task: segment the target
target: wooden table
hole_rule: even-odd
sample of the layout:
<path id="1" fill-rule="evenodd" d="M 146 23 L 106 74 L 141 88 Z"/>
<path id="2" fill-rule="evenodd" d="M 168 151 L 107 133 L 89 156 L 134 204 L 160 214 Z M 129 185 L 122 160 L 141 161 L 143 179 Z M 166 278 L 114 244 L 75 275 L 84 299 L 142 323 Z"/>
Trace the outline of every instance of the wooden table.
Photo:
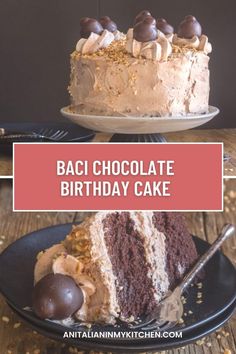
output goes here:
<path id="1" fill-rule="evenodd" d="M 85 217 L 85 213 L 12 213 L 12 189 L 10 180 L 2 180 L 0 183 L 0 252 L 8 245 L 26 233 L 48 226 L 62 223 L 78 221 Z M 0 354 L 60 354 L 77 353 L 73 348 L 69 348 L 61 344 L 48 339 L 34 332 L 26 325 L 21 322 L 16 315 L 12 313 L 0 295 Z M 186 213 L 187 222 L 192 233 L 212 243 L 223 225 L 227 222 L 236 223 L 236 179 L 228 179 L 226 182 L 225 197 L 225 211 L 221 213 Z M 165 354 L 210 354 L 231 353 L 224 350 L 230 349 L 232 354 L 236 354 L 236 315 L 221 330 L 213 334 L 196 344 L 189 345 L 181 349 L 176 349 L 165 352 Z M 232 261 L 236 263 L 236 238 L 226 241 L 223 247 L 223 251 Z"/>
<path id="2" fill-rule="evenodd" d="M 236 176 L 236 129 L 213 129 L 211 130 L 191 130 L 173 133 L 164 134 L 168 142 L 224 142 L 224 147 L 225 153 L 229 156 L 230 160 L 224 163 L 224 174 L 227 176 Z M 5 175 L 12 175 L 12 161 L 11 157 L 3 155 L 0 150 L 0 176 Z M 100 142 L 108 141 L 111 135 L 99 133 L 95 137 L 94 141 L 102 141 Z"/>
<path id="3" fill-rule="evenodd" d="M 0 152 L 0 176 L 11 176 L 12 174 L 12 159 L 9 155 L 5 155 L 1 153 L 1 149 Z"/>

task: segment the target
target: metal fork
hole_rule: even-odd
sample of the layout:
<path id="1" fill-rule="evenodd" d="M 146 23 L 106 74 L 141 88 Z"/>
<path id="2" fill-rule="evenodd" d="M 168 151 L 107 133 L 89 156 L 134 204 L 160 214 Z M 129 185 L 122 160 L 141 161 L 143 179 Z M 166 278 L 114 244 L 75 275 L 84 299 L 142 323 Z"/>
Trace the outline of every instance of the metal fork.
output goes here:
<path id="1" fill-rule="evenodd" d="M 182 317 L 183 313 L 183 305 L 181 299 L 181 295 L 186 288 L 187 288 L 194 278 L 220 247 L 225 240 L 234 235 L 236 230 L 234 225 L 228 224 L 223 227 L 220 235 L 207 251 L 201 256 L 191 271 L 189 271 L 180 284 L 176 287 L 174 291 L 170 293 L 162 300 L 154 311 L 150 314 L 147 317 L 143 322 L 136 325 L 130 325 L 130 328 L 134 329 L 151 330 L 157 329 L 161 331 L 167 330 L 174 327 L 178 323 Z"/>
<path id="2" fill-rule="evenodd" d="M 47 128 L 42 129 L 38 132 L 31 131 L 29 132 L 18 132 L 8 131 L 3 128 L 0 128 L 0 139 L 3 140 L 11 139 L 13 140 L 32 139 L 37 139 L 49 141 L 58 141 L 64 138 L 68 133 L 68 131 L 62 130 L 58 130 Z"/>

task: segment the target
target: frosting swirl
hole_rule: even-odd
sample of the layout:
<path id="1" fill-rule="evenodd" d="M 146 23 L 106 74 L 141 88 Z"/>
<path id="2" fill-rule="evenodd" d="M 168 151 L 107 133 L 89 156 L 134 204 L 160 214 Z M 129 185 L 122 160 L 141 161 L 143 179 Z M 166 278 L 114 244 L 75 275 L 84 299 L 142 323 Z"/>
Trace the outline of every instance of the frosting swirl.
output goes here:
<path id="1" fill-rule="evenodd" d="M 147 59 L 151 59 L 160 61 L 161 60 L 166 61 L 169 56 L 171 55 L 172 51 L 172 47 L 168 38 L 160 31 L 158 31 L 158 36 L 156 40 L 152 41 L 144 42 L 140 42 L 133 38 L 133 28 L 130 28 L 127 33 L 127 39 L 126 48 L 127 52 L 131 54 L 133 57 L 137 58 L 141 56 L 146 58 Z"/>
<path id="2" fill-rule="evenodd" d="M 180 38 L 176 33 L 173 37 L 173 44 L 181 47 L 192 48 L 202 51 L 206 54 L 208 54 L 212 52 L 212 45 L 209 43 L 208 38 L 206 35 L 201 35 L 200 37 L 196 36 L 196 35 L 189 39 L 190 38 Z"/>
<path id="3" fill-rule="evenodd" d="M 107 30 L 104 30 L 101 35 L 95 34 L 97 33 L 92 32 L 86 40 L 86 38 L 82 38 L 77 42 L 76 47 L 76 51 L 83 54 L 91 54 L 99 50 L 100 49 L 108 47 L 115 39 L 115 35 Z"/>
<path id="4" fill-rule="evenodd" d="M 93 32 L 92 31 L 88 38 L 82 38 L 77 42 L 76 47 L 76 51 L 82 54 L 90 54 L 94 53 L 100 49 L 108 47 L 114 40 L 119 40 L 124 38 L 124 34 L 121 32 L 117 30 L 113 32 L 113 33 L 105 29 L 100 35 Z"/>

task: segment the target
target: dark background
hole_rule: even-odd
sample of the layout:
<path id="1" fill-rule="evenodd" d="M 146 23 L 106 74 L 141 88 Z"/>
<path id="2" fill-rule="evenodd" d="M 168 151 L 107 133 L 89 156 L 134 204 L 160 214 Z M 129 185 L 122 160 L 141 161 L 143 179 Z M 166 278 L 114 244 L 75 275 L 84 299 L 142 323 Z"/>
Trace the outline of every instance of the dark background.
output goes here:
<path id="1" fill-rule="evenodd" d="M 236 47 L 235 0 L 218 1 L 214 0 L 199 1 L 193 0 L 163 1 L 150 0 L 146 1 L 124 0 L 115 1 L 111 0 L 87 0 L 83 1 L 75 0 L 0 0 L 0 121 L 6 122 L 35 121 L 49 121 L 62 120 L 59 111 L 61 107 L 69 104 L 69 97 L 67 91 L 69 79 L 69 55 L 74 49 L 79 37 L 79 21 L 82 16 L 97 17 L 108 15 L 114 19 L 121 30 L 126 31 L 131 25 L 136 14 L 143 9 L 149 9 L 155 17 L 163 17 L 176 27 L 186 14 L 195 15 L 203 26 L 203 33 L 207 34 L 213 46 L 210 63 L 211 77 L 211 91 L 210 104 L 220 108 L 221 114 L 206 126 L 216 128 L 228 128 L 236 127 L 236 119 L 234 115 L 236 70 Z"/>

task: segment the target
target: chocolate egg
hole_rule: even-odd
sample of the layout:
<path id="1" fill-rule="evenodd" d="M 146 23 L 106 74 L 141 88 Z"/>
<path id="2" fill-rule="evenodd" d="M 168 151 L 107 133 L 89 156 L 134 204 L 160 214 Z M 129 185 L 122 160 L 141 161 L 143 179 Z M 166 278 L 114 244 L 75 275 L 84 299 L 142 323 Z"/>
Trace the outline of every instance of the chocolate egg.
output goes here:
<path id="1" fill-rule="evenodd" d="M 115 22 L 110 19 L 110 17 L 106 16 L 105 16 L 101 18 L 100 19 L 99 21 L 103 28 L 113 33 L 113 32 L 117 31 L 117 26 Z"/>
<path id="2" fill-rule="evenodd" d="M 168 24 L 166 20 L 162 18 L 158 18 L 160 19 L 157 19 L 157 28 L 166 35 L 171 34 L 174 32 L 174 28 L 169 24 Z"/>
<path id="3" fill-rule="evenodd" d="M 177 37 L 183 38 L 190 39 L 196 36 L 200 37 L 202 33 L 202 29 L 200 24 L 194 16 L 190 15 L 189 15 L 185 17 L 185 19 L 180 23 L 177 34 L 179 36 Z"/>
<path id="4" fill-rule="evenodd" d="M 35 286 L 33 292 L 32 306 L 35 313 L 39 318 L 43 319 L 62 320 L 69 317 L 75 313 L 76 311 L 80 309 L 83 303 L 84 299 L 82 290 L 77 286 L 74 280 L 70 277 L 66 275 L 58 274 L 48 274 L 39 281 Z"/>
<path id="5" fill-rule="evenodd" d="M 151 13 L 147 10 L 142 10 L 135 18 L 134 25 L 139 22 L 144 20 L 144 18 L 148 17 L 146 16 L 151 16 Z"/>
<path id="6" fill-rule="evenodd" d="M 133 38 L 140 42 L 146 42 L 155 40 L 157 38 L 158 34 L 156 26 L 156 21 L 152 16 L 148 16 L 141 22 L 139 22 L 134 26 L 133 31 Z"/>
<path id="7" fill-rule="evenodd" d="M 80 24 L 81 28 L 80 34 L 82 38 L 88 38 L 92 32 L 100 35 L 103 31 L 103 28 L 101 24 L 97 20 L 92 18 L 85 17 L 80 20 Z"/>

